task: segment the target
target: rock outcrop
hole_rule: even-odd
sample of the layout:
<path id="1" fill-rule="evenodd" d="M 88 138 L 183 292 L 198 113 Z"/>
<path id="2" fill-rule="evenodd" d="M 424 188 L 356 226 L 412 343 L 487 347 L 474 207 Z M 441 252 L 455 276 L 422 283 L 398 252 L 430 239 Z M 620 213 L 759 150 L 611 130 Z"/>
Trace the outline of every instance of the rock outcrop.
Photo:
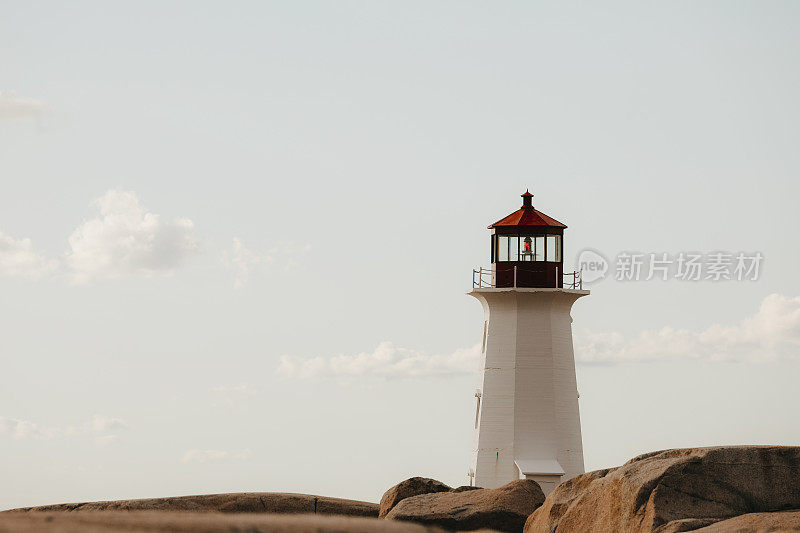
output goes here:
<path id="1" fill-rule="evenodd" d="M 718 522 L 712 525 L 696 530 L 696 533 L 744 533 L 767 532 L 777 532 L 800 531 L 800 511 L 785 511 L 783 512 L 759 513 L 749 513 L 733 518 Z"/>
<path id="2" fill-rule="evenodd" d="M 302 494 L 278 493 L 237 493 L 50 505 L 0 512 L 0 532 L 114 533 L 123 531 L 162 532 L 300 532 L 413 533 L 490 530 L 533 533 L 605 532 L 638 533 L 800 531 L 800 447 L 760 446 L 739 446 L 668 450 L 641 455 L 616 468 L 586 473 L 560 484 L 546 499 L 539 485 L 531 480 L 518 480 L 496 489 L 465 487 L 452 488 L 436 480 L 414 477 L 387 490 L 379 504 Z"/>
<path id="3" fill-rule="evenodd" d="M 622 533 L 654 532 L 663 533 L 695 530 L 714 531 L 713 527 L 723 527 L 722 521 L 750 513 L 766 513 L 800 508 L 800 447 L 756 446 L 738 446 L 667 450 L 638 456 L 620 467 L 580 475 L 559 485 L 525 524 L 525 533 L 607 531 Z M 774 519 L 795 520 L 792 514 L 782 514 Z M 749 520 L 758 520 L 753 515 Z"/>
<path id="4" fill-rule="evenodd" d="M 520 532 L 528 516 L 541 505 L 545 499 L 542 490 L 536 482 L 531 480 L 517 480 L 496 489 L 481 489 L 431 493 L 408 497 L 402 500 L 386 515 L 386 519 L 417 522 L 422 524 L 438 526 L 453 531 L 464 531 L 484 528 L 510 532 Z"/>
<path id="5" fill-rule="evenodd" d="M 424 494 L 450 491 L 451 487 L 443 483 L 433 479 L 421 477 L 412 477 L 395 485 L 385 492 L 380 502 L 379 518 L 383 518 L 402 500 L 409 497 Z"/>
<path id="6" fill-rule="evenodd" d="M 385 521 L 374 518 L 310 515 L 264 514 L 234 514 L 157 511 L 128 512 L 122 511 L 88 511 L 75 513 L 55 512 L 17 513 L 0 513 L 0 533 L 235 533 L 321 533 L 446 533 L 443 529 L 404 522 Z"/>
<path id="7" fill-rule="evenodd" d="M 483 488 L 482 487 L 470 486 L 463 485 L 465 486 L 461 486 L 451 489 L 450 492 L 455 492 L 455 493 L 473 490 L 479 490 Z"/>
<path id="8" fill-rule="evenodd" d="M 13 510 L 12 512 L 68 511 L 109 511 L 113 510 L 128 511 L 183 511 L 237 513 L 320 514 L 372 517 L 377 517 L 379 510 L 378 504 L 367 502 L 303 494 L 281 493 L 230 493 L 145 499 L 59 504 Z"/>

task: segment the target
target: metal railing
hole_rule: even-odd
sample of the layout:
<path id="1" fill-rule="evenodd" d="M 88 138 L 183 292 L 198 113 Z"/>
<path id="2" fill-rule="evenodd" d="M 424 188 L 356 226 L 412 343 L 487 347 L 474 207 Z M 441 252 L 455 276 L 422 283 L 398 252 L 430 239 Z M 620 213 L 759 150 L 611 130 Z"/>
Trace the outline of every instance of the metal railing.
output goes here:
<path id="1" fill-rule="evenodd" d="M 473 269 L 472 284 L 473 288 L 496 288 L 496 280 L 493 270 L 480 267 L 477 269 Z M 582 271 L 580 270 L 562 274 L 562 288 L 582 290 Z M 513 287 L 517 288 L 518 270 L 518 266 L 513 266 Z M 558 268 L 556 268 L 555 275 L 557 280 L 559 275 Z"/>
<path id="2" fill-rule="evenodd" d="M 481 267 L 477 270 L 473 269 L 472 288 L 493 288 L 494 286 L 491 269 L 485 269 Z M 488 280 L 483 277 L 488 275 Z"/>
<path id="3" fill-rule="evenodd" d="M 582 290 L 582 270 L 578 270 L 570 273 L 563 273 L 563 288 L 568 288 L 573 289 Z M 572 278 L 571 282 L 566 281 L 571 277 Z"/>

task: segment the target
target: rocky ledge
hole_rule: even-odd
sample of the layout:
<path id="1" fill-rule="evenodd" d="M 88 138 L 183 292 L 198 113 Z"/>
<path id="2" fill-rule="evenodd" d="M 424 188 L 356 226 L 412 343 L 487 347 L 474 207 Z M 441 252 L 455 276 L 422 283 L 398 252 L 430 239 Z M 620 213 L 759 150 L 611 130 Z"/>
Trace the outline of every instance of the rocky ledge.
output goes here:
<path id="1" fill-rule="evenodd" d="M 386 521 L 375 518 L 351 517 L 327 515 L 257 514 L 224 514 L 209 512 L 145 511 L 130 512 L 126 511 L 85 511 L 73 513 L 55 512 L 51 511 L 26 514 L 6 514 L 0 517 L 0 533 L 208 533 L 411 533 L 447 533 L 442 529 L 416 524 Z"/>
<path id="2" fill-rule="evenodd" d="M 110 533 L 126 531 L 173 532 L 249 531 L 258 532 L 431 532 L 488 530 L 533 533 L 610 532 L 635 533 L 800 531 L 800 447 L 758 446 L 740 446 L 667 450 L 641 455 L 619 467 L 586 473 L 560 484 L 546 499 L 535 481 L 518 480 L 496 489 L 469 487 L 454 488 L 430 478 L 411 478 L 387 490 L 379 504 L 298 494 L 266 493 L 228 494 L 43 506 L 0 513 L 0 533 L 21 531 Z"/>
<path id="3" fill-rule="evenodd" d="M 7 513 L 61 511 L 180 511 L 205 512 L 240 513 L 318 514 L 369 517 L 378 517 L 379 505 L 374 503 L 305 494 L 281 493 L 229 493 L 224 494 L 200 495 L 158 498 L 59 504 L 17 509 Z"/>

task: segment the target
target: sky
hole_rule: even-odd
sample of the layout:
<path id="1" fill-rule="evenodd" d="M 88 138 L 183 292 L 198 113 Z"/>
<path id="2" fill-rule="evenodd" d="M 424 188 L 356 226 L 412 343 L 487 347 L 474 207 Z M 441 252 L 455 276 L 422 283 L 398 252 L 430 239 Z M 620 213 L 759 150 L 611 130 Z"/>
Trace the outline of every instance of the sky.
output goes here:
<path id="1" fill-rule="evenodd" d="M 415 2 L 0 2 L 0 400 L 0 509 L 63 502 L 245 491 L 301 492 L 377 501 L 388 487 L 415 474 L 466 485 L 483 312 L 469 292 L 472 268 L 489 267 L 488 225 L 517 209 L 526 188 L 534 194 L 534 207 L 567 224 L 564 245 L 565 270 L 579 268 L 579 253 L 590 248 L 607 261 L 608 271 L 572 309 L 586 470 L 616 466 L 640 453 L 675 447 L 733 444 L 799 444 L 800 285 L 797 281 L 800 175 L 800 5 L 794 2 Z M 702 256 L 702 279 L 647 278 L 651 255 Z M 742 279 L 707 279 L 713 255 L 761 257 L 758 272 Z M 646 260 L 640 280 L 617 280 L 621 254 Z"/>

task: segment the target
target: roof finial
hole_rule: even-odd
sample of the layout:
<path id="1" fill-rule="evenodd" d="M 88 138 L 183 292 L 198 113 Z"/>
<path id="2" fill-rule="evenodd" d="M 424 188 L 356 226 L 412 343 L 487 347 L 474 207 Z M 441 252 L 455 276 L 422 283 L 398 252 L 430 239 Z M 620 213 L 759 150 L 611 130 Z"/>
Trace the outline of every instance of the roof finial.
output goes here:
<path id="1" fill-rule="evenodd" d="M 532 208 L 532 199 L 534 195 L 530 193 L 528 189 L 526 187 L 526 192 L 521 195 L 523 199 L 523 208 Z"/>

